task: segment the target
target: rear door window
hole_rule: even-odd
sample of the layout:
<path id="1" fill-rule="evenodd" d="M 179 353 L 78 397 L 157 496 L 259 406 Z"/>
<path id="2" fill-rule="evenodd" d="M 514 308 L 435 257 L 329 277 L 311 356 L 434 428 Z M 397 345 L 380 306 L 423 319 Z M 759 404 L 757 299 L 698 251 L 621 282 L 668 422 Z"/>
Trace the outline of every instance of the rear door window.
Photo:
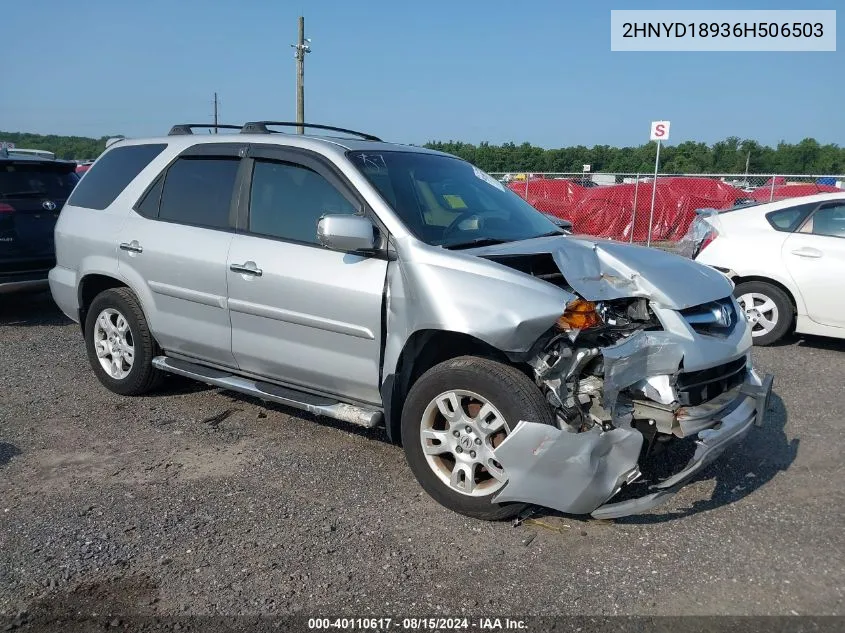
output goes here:
<path id="1" fill-rule="evenodd" d="M 177 158 L 165 175 L 158 215 L 158 219 L 184 224 L 217 229 L 230 229 L 235 227 L 232 201 L 240 159 L 235 157 L 186 157 Z"/>
<path id="2" fill-rule="evenodd" d="M 845 238 L 845 203 L 823 205 L 807 222 L 802 228 L 800 232 L 824 236 Z"/>
<path id="3" fill-rule="evenodd" d="M 156 157 L 166 148 L 166 144 L 146 144 L 117 147 L 109 151 L 89 169 L 69 200 L 69 204 L 76 206 L 99 210 L 107 208 L 133 179 Z"/>

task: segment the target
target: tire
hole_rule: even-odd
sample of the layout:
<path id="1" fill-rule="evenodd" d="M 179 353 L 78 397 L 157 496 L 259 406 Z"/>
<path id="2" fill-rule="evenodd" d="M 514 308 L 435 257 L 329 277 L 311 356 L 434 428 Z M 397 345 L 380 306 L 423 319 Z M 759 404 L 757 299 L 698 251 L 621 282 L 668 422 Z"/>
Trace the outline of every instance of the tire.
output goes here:
<path id="1" fill-rule="evenodd" d="M 99 381 L 109 390 L 122 395 L 135 396 L 147 393 L 158 386 L 164 374 L 152 366 L 152 359 L 161 352 L 150 331 L 138 300 L 130 289 L 123 287 L 105 290 L 95 297 L 88 310 L 84 328 L 87 355 L 92 368 Z M 115 350 L 103 357 L 103 363 L 97 350 Z M 110 329 L 104 321 L 98 322 L 104 315 L 114 329 Z M 130 363 L 129 358 L 130 347 L 132 351 Z M 111 366 L 108 371 L 104 364 Z"/>
<path id="2" fill-rule="evenodd" d="M 538 387 L 518 369 L 486 358 L 461 356 L 436 365 L 424 373 L 411 388 L 403 408 L 401 423 L 402 441 L 409 467 L 424 490 L 436 501 L 447 508 L 464 515 L 485 520 L 502 520 L 515 516 L 529 504 L 515 503 L 498 504 L 490 501 L 505 484 L 506 475 L 491 456 L 491 451 L 521 419 L 554 425 L 553 413 Z M 452 417 L 450 422 L 434 400 L 439 398 Z M 422 442 L 430 446 L 429 451 L 439 451 L 438 455 L 426 455 Z M 490 406 L 486 415 L 480 416 L 482 402 Z M 465 489 L 461 491 L 449 484 L 456 475 L 456 485 Z M 466 463 L 458 460 L 474 460 L 468 472 Z M 488 432 L 501 423 L 501 429 L 495 433 Z M 459 402 L 462 412 L 456 412 L 455 402 Z M 447 393 L 455 393 L 456 399 L 447 398 Z M 421 434 L 425 431 L 427 435 L 424 441 Z"/>
<path id="3" fill-rule="evenodd" d="M 794 309 L 790 297 L 780 288 L 770 283 L 758 281 L 739 282 L 734 291 L 734 295 L 739 302 L 752 329 L 752 339 L 754 345 L 767 346 L 779 340 L 793 329 L 794 317 Z"/>

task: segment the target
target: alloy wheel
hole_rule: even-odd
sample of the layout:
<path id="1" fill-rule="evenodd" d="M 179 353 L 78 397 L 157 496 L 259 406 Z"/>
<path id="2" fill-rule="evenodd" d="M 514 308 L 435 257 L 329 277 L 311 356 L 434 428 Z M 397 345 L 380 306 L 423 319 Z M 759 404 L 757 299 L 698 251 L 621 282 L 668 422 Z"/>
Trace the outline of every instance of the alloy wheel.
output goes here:
<path id="1" fill-rule="evenodd" d="M 420 427 L 420 440 L 428 465 L 441 481 L 454 491 L 473 497 L 489 495 L 499 490 L 507 481 L 507 476 L 501 465 L 496 461 L 493 451 L 507 436 L 508 428 L 502 415 L 488 400 L 476 393 L 464 390 L 450 390 L 437 395 L 425 409 Z"/>
<path id="2" fill-rule="evenodd" d="M 119 311 L 113 308 L 106 308 L 99 313 L 94 325 L 94 346 L 98 360 L 104 371 L 112 378 L 118 380 L 124 379 L 130 373 L 134 360 L 134 345 L 132 333 L 127 320 Z"/>
<path id="3" fill-rule="evenodd" d="M 777 307 L 774 301 L 769 297 L 761 293 L 755 292 L 750 292 L 740 296 L 737 300 L 744 312 L 747 320 L 752 328 L 752 336 L 756 337 L 766 335 L 773 331 L 777 324 L 779 316 Z"/>

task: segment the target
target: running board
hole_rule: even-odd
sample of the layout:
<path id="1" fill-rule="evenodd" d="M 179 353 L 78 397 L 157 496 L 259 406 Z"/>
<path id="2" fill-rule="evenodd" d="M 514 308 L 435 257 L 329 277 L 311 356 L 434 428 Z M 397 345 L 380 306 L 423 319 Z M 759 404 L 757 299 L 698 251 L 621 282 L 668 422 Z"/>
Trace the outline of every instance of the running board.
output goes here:
<path id="1" fill-rule="evenodd" d="M 227 372 L 185 361 L 164 356 L 156 356 L 152 362 L 153 366 L 161 370 L 186 377 L 218 387 L 307 411 L 313 414 L 325 416 L 369 428 L 377 427 L 383 420 L 382 412 L 375 409 L 368 409 L 331 399 L 265 382 L 250 379 Z"/>

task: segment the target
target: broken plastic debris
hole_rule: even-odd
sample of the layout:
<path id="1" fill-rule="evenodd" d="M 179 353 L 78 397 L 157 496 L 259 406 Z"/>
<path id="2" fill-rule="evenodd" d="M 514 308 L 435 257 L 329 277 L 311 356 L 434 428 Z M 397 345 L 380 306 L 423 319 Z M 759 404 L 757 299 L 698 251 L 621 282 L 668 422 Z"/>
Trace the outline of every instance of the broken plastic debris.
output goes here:
<path id="1" fill-rule="evenodd" d="M 541 520 L 532 518 L 529 518 L 524 521 L 524 525 L 532 525 L 540 527 L 554 532 L 563 533 L 567 530 L 571 529 L 571 526 L 569 524 L 561 523 L 559 526 L 551 524 Z"/>

